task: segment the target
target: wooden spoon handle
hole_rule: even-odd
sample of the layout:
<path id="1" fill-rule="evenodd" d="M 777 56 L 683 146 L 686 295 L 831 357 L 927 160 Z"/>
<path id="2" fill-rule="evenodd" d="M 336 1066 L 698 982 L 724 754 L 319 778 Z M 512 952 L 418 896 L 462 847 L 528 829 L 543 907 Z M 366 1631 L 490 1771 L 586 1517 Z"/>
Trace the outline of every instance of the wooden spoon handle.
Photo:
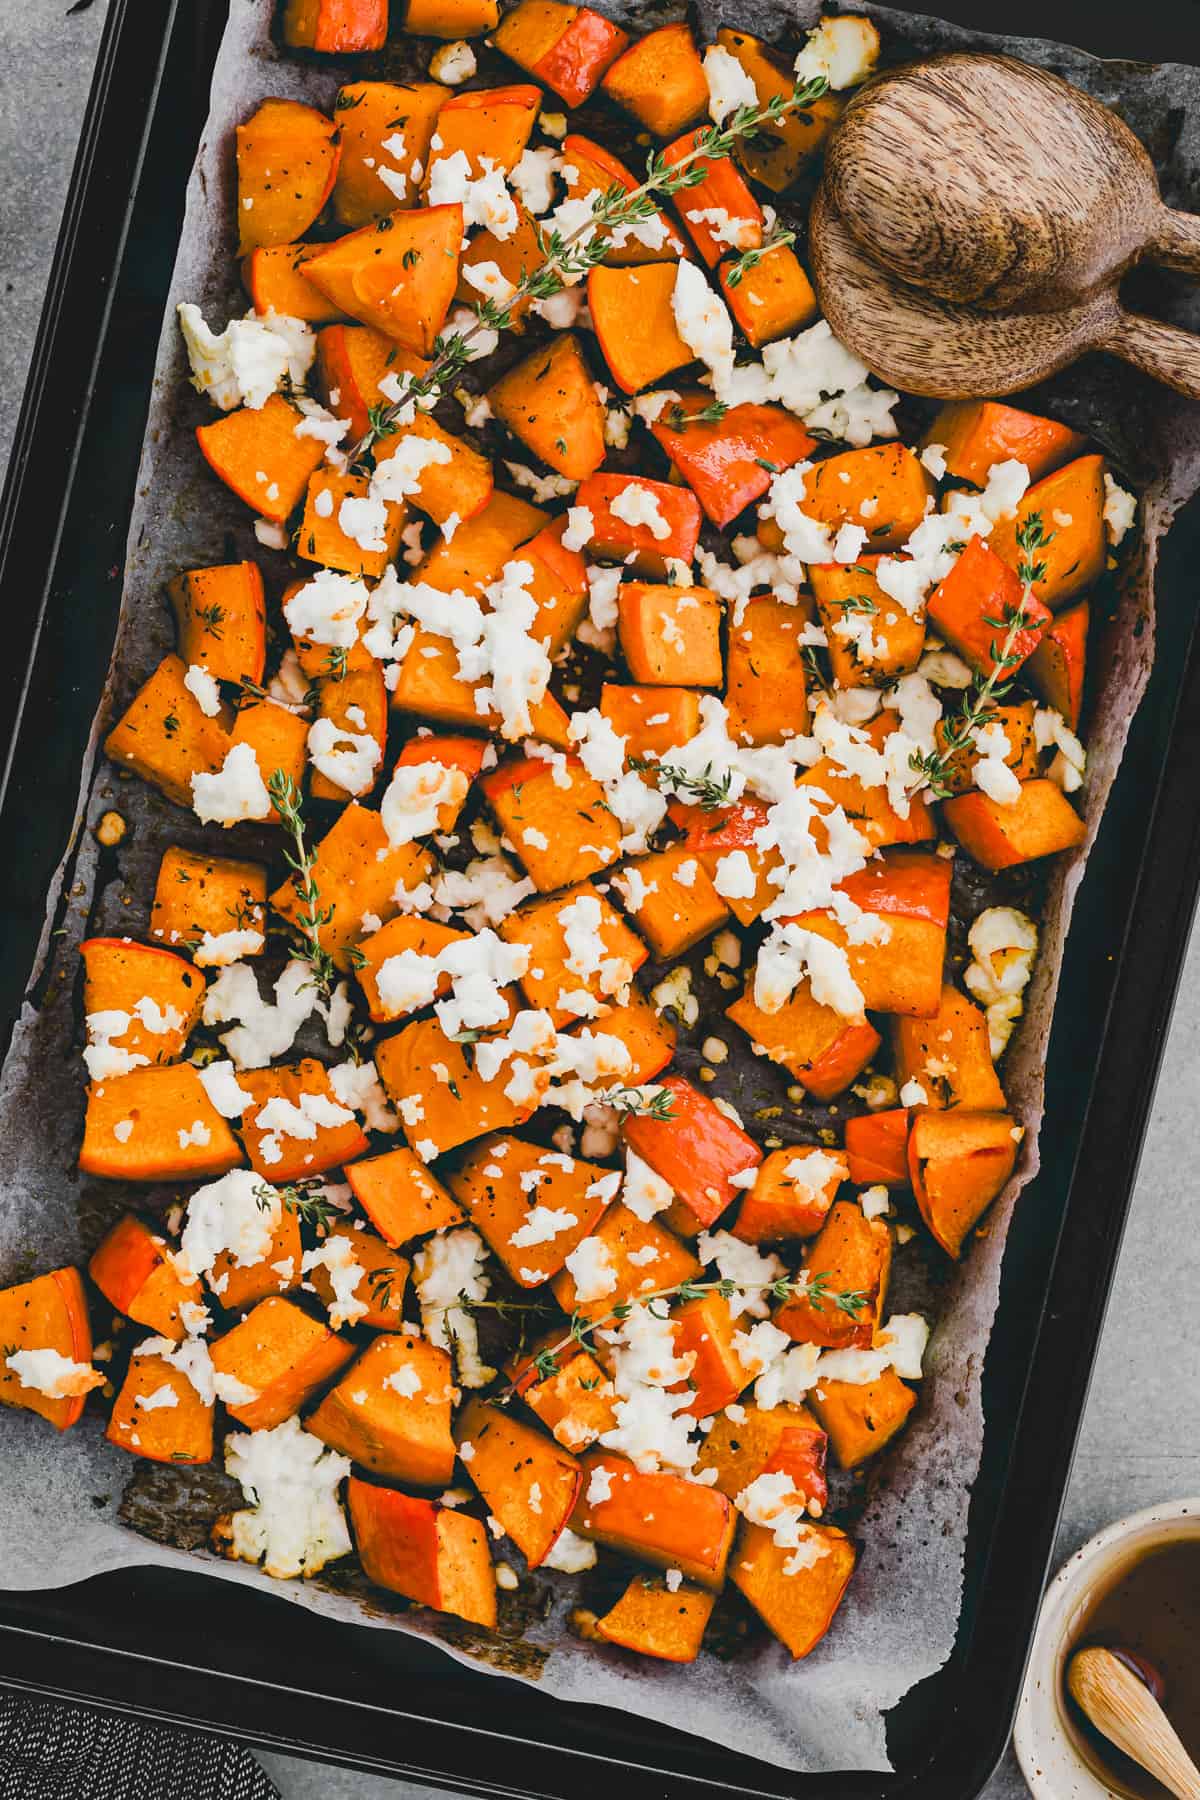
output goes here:
<path id="1" fill-rule="evenodd" d="M 1189 274 L 1200 275 L 1200 216 L 1164 208 L 1155 234 L 1147 247 L 1147 258 L 1157 264 Z"/>
<path id="2" fill-rule="evenodd" d="M 1096 346 L 1123 359 L 1154 379 L 1163 382 L 1189 398 L 1200 399 L 1200 338 L 1183 330 L 1140 315 L 1118 310 L 1110 328 Z"/>

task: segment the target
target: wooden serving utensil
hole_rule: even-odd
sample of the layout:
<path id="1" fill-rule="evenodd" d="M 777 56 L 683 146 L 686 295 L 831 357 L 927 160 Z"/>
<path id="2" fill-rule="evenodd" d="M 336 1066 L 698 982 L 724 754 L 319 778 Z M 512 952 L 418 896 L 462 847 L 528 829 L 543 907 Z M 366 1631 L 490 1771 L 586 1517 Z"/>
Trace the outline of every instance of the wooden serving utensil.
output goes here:
<path id="1" fill-rule="evenodd" d="M 1150 1689 L 1128 1665 L 1106 1648 L 1089 1648 L 1076 1652 L 1067 1667 L 1067 1687 L 1073 1699 L 1096 1729 L 1153 1776 L 1179 1800 L 1200 1800 L 1200 1773 Z"/>
<path id="2" fill-rule="evenodd" d="M 1117 297 L 1120 279 L 1136 261 L 1147 261 L 1200 276 L 1200 218 L 1171 211 L 1161 201 L 1152 162 L 1135 136 L 1113 112 L 1048 72 L 1001 56 L 952 54 L 899 71 L 867 87 L 851 101 L 831 138 L 810 224 L 810 257 L 818 298 L 835 334 L 882 379 L 911 391 L 946 398 L 1010 392 L 1047 377 L 1090 349 L 1107 350 L 1192 397 L 1200 398 L 1200 341 L 1185 331 L 1126 312 Z"/>

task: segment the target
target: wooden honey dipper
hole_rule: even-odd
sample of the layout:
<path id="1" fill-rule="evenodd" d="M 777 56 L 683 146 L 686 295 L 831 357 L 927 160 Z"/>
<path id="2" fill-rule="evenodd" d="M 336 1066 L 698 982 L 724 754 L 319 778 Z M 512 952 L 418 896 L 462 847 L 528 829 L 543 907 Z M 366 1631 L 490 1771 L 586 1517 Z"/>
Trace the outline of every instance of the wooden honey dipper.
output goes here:
<path id="1" fill-rule="evenodd" d="M 1091 349 L 1107 350 L 1191 397 L 1200 398 L 1200 338 L 1125 310 L 1117 297 L 1121 277 L 1140 260 L 1200 276 L 1200 218 L 1164 206 L 1151 159 L 1117 114 L 1047 71 L 1002 56 L 951 54 L 897 71 L 862 90 L 833 132 L 810 223 L 810 258 L 820 305 L 835 334 L 883 380 L 912 392 L 948 398 L 1012 392 L 1045 378 Z"/>

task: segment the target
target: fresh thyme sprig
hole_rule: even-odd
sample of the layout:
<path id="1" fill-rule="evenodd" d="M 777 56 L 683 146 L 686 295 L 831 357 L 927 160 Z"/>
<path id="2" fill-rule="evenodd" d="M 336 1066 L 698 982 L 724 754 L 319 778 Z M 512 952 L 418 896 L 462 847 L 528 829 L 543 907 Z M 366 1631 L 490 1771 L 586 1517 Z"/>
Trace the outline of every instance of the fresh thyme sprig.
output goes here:
<path id="1" fill-rule="evenodd" d="M 913 752 L 909 766 L 920 775 L 934 800 L 946 799 L 953 791 L 949 783 L 950 765 L 956 756 L 968 749 L 992 712 L 1010 691 L 1011 678 L 1025 659 L 1015 651 L 1020 635 L 1033 623 L 1025 608 L 1031 596 L 1029 587 L 1045 573 L 1046 563 L 1034 554 L 1048 545 L 1056 533 L 1045 531 L 1041 514 L 1033 511 L 1016 529 L 1016 542 L 1020 554 L 1016 573 L 1026 586 L 1019 606 L 1008 608 L 1003 617 L 984 616 L 984 622 L 1005 636 L 992 638 L 989 649 L 992 666 L 986 678 L 977 675 L 964 693 L 958 714 L 943 724 L 941 748 L 925 753 Z"/>
<path id="2" fill-rule="evenodd" d="M 738 107 L 723 125 L 713 125 L 698 131 L 692 149 L 672 163 L 659 150 L 648 155 L 644 181 L 629 191 L 617 183 L 594 194 L 591 216 L 568 232 L 537 230 L 544 261 L 523 273 L 504 303 L 483 298 L 475 308 L 475 321 L 469 328 L 436 339 L 433 362 L 423 375 L 406 380 L 401 401 L 370 413 L 368 430 L 348 452 L 351 467 L 366 455 L 377 438 L 399 427 L 409 416 L 409 404 L 431 405 L 453 386 L 471 359 L 471 347 L 487 331 L 507 331 L 527 302 L 549 299 L 584 277 L 607 255 L 613 230 L 651 220 L 659 211 L 658 202 L 705 180 L 705 162 L 727 157 L 738 141 L 807 107 L 827 91 L 827 82 L 821 78 L 795 85 L 790 94 L 774 96 L 764 107 L 748 104 Z"/>
<path id="3" fill-rule="evenodd" d="M 668 429 L 681 432 L 689 427 L 711 422 L 720 422 L 729 410 L 727 402 L 715 400 L 698 409 L 688 411 L 680 403 L 675 403 L 666 409 L 662 417 Z"/>
<path id="4" fill-rule="evenodd" d="M 338 977 L 336 963 L 321 942 L 321 928 L 333 918 L 333 908 L 320 906 L 320 891 L 314 875 L 316 857 L 307 844 L 299 789 L 286 772 L 276 769 L 267 782 L 268 793 L 284 827 L 291 834 L 293 849 L 285 852 L 285 859 L 292 870 L 292 886 L 302 904 L 292 923 L 298 953 L 309 964 L 312 974 L 310 985 L 315 986 L 323 999 L 329 1001 Z"/>
<path id="5" fill-rule="evenodd" d="M 789 229 L 779 227 L 766 235 L 760 245 L 745 251 L 723 271 L 725 282 L 732 287 L 738 286 L 747 274 L 774 248 L 794 244 L 797 235 Z"/>
<path id="6" fill-rule="evenodd" d="M 285 1211 L 294 1214 L 304 1222 L 324 1233 L 335 1220 L 343 1217 L 342 1210 L 324 1191 L 321 1182 L 300 1182 L 274 1189 L 264 1181 L 252 1190 L 261 1211 L 269 1210 L 273 1199 L 278 1197 Z"/>
<path id="7" fill-rule="evenodd" d="M 600 1096 L 602 1103 L 612 1107 L 620 1116 L 650 1117 L 661 1122 L 668 1122 L 675 1117 L 672 1096 L 668 1089 L 651 1086 L 629 1086 L 612 1089 Z"/>
<path id="8" fill-rule="evenodd" d="M 659 785 L 664 781 L 680 796 L 692 800 L 705 811 L 712 811 L 732 803 L 731 789 L 734 772 L 731 768 L 718 778 L 713 772 L 713 764 L 707 763 L 701 775 L 695 775 L 677 765 L 659 762 L 649 758 L 631 757 L 628 764 L 632 770 L 654 774 Z"/>

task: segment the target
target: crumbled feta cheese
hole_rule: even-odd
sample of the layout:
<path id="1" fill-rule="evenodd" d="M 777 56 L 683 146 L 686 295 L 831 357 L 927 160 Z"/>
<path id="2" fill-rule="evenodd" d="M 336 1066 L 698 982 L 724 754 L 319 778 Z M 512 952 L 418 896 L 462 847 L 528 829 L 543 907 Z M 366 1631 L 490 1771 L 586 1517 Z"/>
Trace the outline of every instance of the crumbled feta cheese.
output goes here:
<path id="1" fill-rule="evenodd" d="M 463 1295 L 468 1300 L 485 1300 L 489 1285 L 485 1269 L 488 1248 L 468 1226 L 440 1233 L 426 1241 L 413 1258 L 413 1280 L 420 1306 L 425 1334 L 433 1344 L 456 1353 L 458 1377 L 464 1387 L 474 1388 L 486 1385 L 496 1372 L 481 1361 L 478 1350 L 478 1335 L 475 1321 L 462 1302 Z"/>
<path id="2" fill-rule="evenodd" d="M 184 685 L 193 696 L 205 717 L 217 717 L 221 710 L 220 691 L 216 680 L 206 668 L 196 664 L 191 664 L 184 677 Z"/>
<path id="3" fill-rule="evenodd" d="M 805 44 L 795 60 L 794 70 L 801 83 L 823 78 L 835 92 L 860 84 L 872 74 L 878 59 L 880 44 L 879 34 L 873 23 L 860 15 L 849 14 L 825 19 L 814 29 L 809 31 Z"/>
<path id="4" fill-rule="evenodd" d="M 202 771 L 193 772 L 190 778 L 194 811 L 201 823 L 215 823 L 226 827 L 245 820 L 264 820 L 271 815 L 272 803 L 261 775 L 253 747 L 243 742 L 232 746 L 227 752 L 221 770 L 212 774 Z"/>
<path id="5" fill-rule="evenodd" d="M 236 1267 L 249 1267 L 266 1259 L 282 1216 L 282 1201 L 277 1191 L 252 1170 L 234 1169 L 218 1180 L 196 1190 L 188 1200 L 186 1220 L 176 1260 L 182 1279 L 195 1280 L 211 1272 L 220 1254 L 229 1253 Z"/>
<path id="6" fill-rule="evenodd" d="M 313 1575 L 331 1561 L 350 1552 L 352 1544 L 337 1493 L 341 1483 L 351 1472 L 350 1460 L 334 1452 L 302 1427 L 297 1416 L 272 1429 L 231 1435 L 224 1444 L 225 1471 L 240 1482 L 249 1506 L 230 1516 L 230 1552 L 238 1559 L 261 1564 L 267 1574 L 279 1579 Z"/>
<path id="7" fill-rule="evenodd" d="M 634 528 L 646 526 L 657 541 L 664 541 L 671 536 L 670 525 L 662 513 L 658 496 L 649 489 L 635 481 L 630 481 L 610 503 L 611 514 Z"/>
<path id="8" fill-rule="evenodd" d="M 704 54 L 703 65 L 709 96 L 709 114 L 712 120 L 719 125 L 732 113 L 742 106 L 758 107 L 757 92 L 754 83 L 738 58 L 720 46 L 715 45 L 708 48 Z"/>
<path id="9" fill-rule="evenodd" d="M 4 1365 L 15 1373 L 22 1388 L 38 1392 L 51 1399 L 76 1398 L 104 1384 L 105 1377 L 89 1364 L 76 1361 L 51 1348 L 11 1350 L 4 1358 Z"/>
<path id="10" fill-rule="evenodd" d="M 1117 483 L 1110 473 L 1105 470 L 1104 477 L 1105 497 L 1103 516 L 1109 543 L 1115 548 L 1121 543 L 1135 522 L 1137 502 L 1134 495 Z"/>
<path id="11" fill-rule="evenodd" d="M 429 71 L 431 79 L 449 86 L 456 86 L 467 80 L 477 72 L 477 61 L 471 45 L 463 39 L 441 45 L 430 58 Z"/>
<path id="12" fill-rule="evenodd" d="M 577 1535 L 568 1527 L 564 1527 L 539 1566 L 570 1574 L 580 1573 L 595 1566 L 597 1559 L 597 1552 L 593 1543 Z"/>
<path id="13" fill-rule="evenodd" d="M 458 149 L 449 156 L 439 155 L 430 163 L 425 204 L 431 206 L 460 203 L 463 208 L 464 228 L 482 227 L 501 240 L 507 240 L 518 227 L 518 214 L 505 185 L 503 172 L 488 156 L 481 156 L 478 160 L 483 173 L 474 179 L 471 174 L 471 162 L 464 150 Z"/>
<path id="14" fill-rule="evenodd" d="M 316 1009 L 318 998 L 308 963 L 296 958 L 288 963 L 274 986 L 274 1003 L 262 1000 L 253 967 L 241 962 L 223 968 L 204 996 L 203 1020 L 206 1025 L 220 1025 L 236 1021 L 232 1029 L 222 1034 L 221 1041 L 239 1070 L 264 1067 L 290 1050 L 300 1027 Z"/>
<path id="15" fill-rule="evenodd" d="M 302 387 L 316 352 L 316 336 L 308 325 L 287 315 L 270 314 L 264 321 L 251 312 L 245 318 L 232 320 L 220 335 L 212 333 L 197 306 L 181 302 L 177 310 L 190 364 L 192 385 L 225 412 L 242 405 L 254 410 L 262 409 L 268 398 L 286 384 Z"/>
<path id="16" fill-rule="evenodd" d="M 614 1291 L 617 1284 L 617 1275 L 603 1241 L 592 1236 L 582 1240 L 565 1259 L 565 1266 L 575 1282 L 577 1304 L 588 1304 Z"/>
<path id="17" fill-rule="evenodd" d="M 539 217 L 549 211 L 554 198 L 554 175 L 562 166 L 562 157 L 550 147 L 526 148 L 509 176 L 509 181 L 527 212 L 534 217 Z"/>
<path id="18" fill-rule="evenodd" d="M 239 1086 L 233 1062 L 226 1060 L 218 1060 L 198 1070 L 199 1079 L 211 1104 L 226 1119 L 240 1118 L 246 1106 L 252 1104 L 254 1097 L 250 1091 Z"/>

